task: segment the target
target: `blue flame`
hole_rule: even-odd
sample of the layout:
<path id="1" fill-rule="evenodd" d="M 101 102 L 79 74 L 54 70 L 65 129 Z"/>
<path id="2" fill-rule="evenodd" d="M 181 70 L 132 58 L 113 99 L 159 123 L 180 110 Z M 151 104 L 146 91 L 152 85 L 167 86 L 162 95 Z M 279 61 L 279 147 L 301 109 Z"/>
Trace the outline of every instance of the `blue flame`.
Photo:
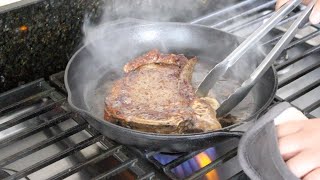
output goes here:
<path id="1" fill-rule="evenodd" d="M 163 165 L 165 165 L 174 160 L 175 159 L 176 159 L 180 156 L 178 155 L 163 154 L 159 153 L 160 154 L 157 154 L 153 156 L 154 158 L 155 159 Z"/>
<path id="2" fill-rule="evenodd" d="M 178 166 L 172 169 L 171 172 L 175 174 L 177 178 L 184 178 L 189 176 L 193 174 L 193 173 L 201 168 L 199 164 L 195 158 L 192 158 L 184 162 Z M 165 165 L 178 158 L 180 155 L 164 154 L 160 153 L 153 156 L 154 158 L 155 159 L 163 165 Z M 215 160 L 216 156 L 216 152 L 215 148 L 211 147 L 212 148 L 209 148 L 204 151 L 209 157 L 212 161 Z"/>

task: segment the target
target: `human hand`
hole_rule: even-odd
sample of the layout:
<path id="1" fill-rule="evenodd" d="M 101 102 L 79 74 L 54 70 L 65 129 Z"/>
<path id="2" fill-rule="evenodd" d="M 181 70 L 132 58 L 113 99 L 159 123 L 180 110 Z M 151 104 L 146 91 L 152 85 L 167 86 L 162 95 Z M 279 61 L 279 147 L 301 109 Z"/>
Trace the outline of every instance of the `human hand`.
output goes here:
<path id="1" fill-rule="evenodd" d="M 282 123 L 277 126 L 277 130 L 279 141 L 279 146 L 280 152 L 282 156 L 286 162 L 290 170 L 299 178 L 306 180 L 313 180 L 320 179 L 320 119 L 309 119 L 311 120 L 299 121 L 293 121 Z"/>
<path id="2" fill-rule="evenodd" d="M 317 0 L 316 4 L 309 18 L 309 21 L 313 24 L 319 24 L 320 22 L 320 0 Z M 289 1 L 290 0 L 277 0 L 276 7 L 276 9 L 278 9 L 283 5 Z M 303 0 L 303 3 L 306 4 L 307 4 L 313 0 Z"/>

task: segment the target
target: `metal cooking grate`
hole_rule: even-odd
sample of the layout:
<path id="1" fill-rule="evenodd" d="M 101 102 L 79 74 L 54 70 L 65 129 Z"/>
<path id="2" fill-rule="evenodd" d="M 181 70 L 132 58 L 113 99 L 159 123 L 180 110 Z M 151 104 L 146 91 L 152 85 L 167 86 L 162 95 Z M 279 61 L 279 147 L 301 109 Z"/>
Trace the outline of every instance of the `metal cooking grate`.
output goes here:
<path id="1" fill-rule="evenodd" d="M 286 49 L 285 57 L 282 57 L 283 61 L 279 61 L 275 67 L 278 72 L 279 83 L 278 92 L 275 98 L 275 102 L 285 101 L 289 102 L 294 106 L 299 109 L 310 118 L 320 116 L 320 97 L 316 94 L 320 92 L 320 64 L 319 59 L 320 41 L 319 37 L 320 33 L 318 26 L 307 24 L 300 33 L 300 37 L 297 36 L 289 45 Z M 273 9 L 275 5 L 275 1 L 247 0 L 221 11 L 206 15 L 190 22 L 190 23 L 203 25 L 224 30 L 241 36 L 246 37 L 264 21 L 274 13 Z M 164 166 L 152 156 L 158 152 L 151 152 L 145 155 L 150 161 L 160 168 L 172 179 L 180 179 L 171 170 L 175 168 L 203 151 L 182 155 Z M 235 148 L 225 152 L 223 155 L 217 158 L 203 168 L 198 170 L 189 176 L 182 179 L 193 179 L 200 178 L 204 175 L 217 168 L 236 156 L 237 152 Z M 273 29 L 262 42 L 265 45 L 273 45 L 281 38 L 285 31 L 287 26 L 301 13 L 299 8 L 279 23 L 277 28 Z M 246 179 L 242 171 L 226 179 Z"/>
<path id="2" fill-rule="evenodd" d="M 290 86 L 299 82 L 298 80 L 319 69 L 320 64 L 317 60 L 317 52 L 319 51 L 320 45 L 316 42 L 311 45 L 309 41 L 315 39 L 320 33 L 318 27 L 307 24 L 303 30 L 307 31 L 304 35 L 292 41 L 286 49 L 288 57 L 282 62 L 281 61 L 275 66 L 278 72 L 279 82 L 279 90 L 274 102 L 284 101 L 288 101 L 294 106 L 301 110 L 309 117 L 313 117 L 317 115 L 311 112 L 316 110 L 320 110 L 320 97 L 312 98 L 312 103 L 306 107 L 302 107 L 300 103 L 294 103 L 300 99 L 305 99 L 309 102 L 308 94 L 320 89 L 320 81 L 319 77 L 320 72 L 315 76 L 314 80 L 308 84 L 303 84 L 302 88 L 288 93 L 284 93 L 288 85 L 292 89 Z M 222 11 L 213 13 L 195 20 L 189 23 L 199 24 L 221 29 L 244 37 L 249 35 L 255 27 L 258 27 L 264 20 L 268 18 L 274 13 L 273 8 L 275 5 L 275 1 L 247 0 Z M 140 153 L 144 156 L 157 167 L 161 169 L 166 175 L 172 179 L 195 179 L 200 178 L 215 169 L 219 169 L 225 163 L 235 158 L 237 154 L 237 145 L 238 141 L 233 141 L 236 145 L 221 154 L 204 167 L 200 168 L 185 176 L 178 176 L 173 170 L 201 153 L 205 150 L 188 153 L 173 157 L 169 163 L 162 163 L 155 157 L 159 152 Z M 276 43 L 282 36 L 285 31 L 284 27 L 292 22 L 300 13 L 299 9 L 281 22 L 273 31 L 264 38 L 263 44 L 268 45 Z M 313 64 L 311 63 L 308 67 L 302 66 L 300 69 L 292 68 L 292 66 L 297 67 L 296 63 L 305 61 L 307 58 L 311 59 L 315 59 Z M 235 172 L 233 176 L 227 177 L 227 179 L 245 179 L 247 178 L 242 171 Z M 285 75 L 281 74 L 284 69 Z M 220 147 L 216 147 L 218 150 Z"/>
<path id="3" fill-rule="evenodd" d="M 0 151 L 1 153 L 0 168 L 7 171 L 16 172 L 4 179 L 18 179 L 26 177 L 32 179 L 62 179 L 78 173 L 82 176 L 94 179 L 117 178 L 118 175 L 125 176 L 129 179 L 150 179 L 155 177 L 156 173 L 152 166 L 146 164 L 143 159 L 139 159 L 124 146 L 115 143 L 107 139 L 90 127 L 86 121 L 80 116 L 70 110 L 64 96 L 58 92 L 46 82 L 41 79 L 0 95 Z M 55 172 L 51 166 L 66 158 L 77 159 L 76 163 L 59 172 Z M 85 151 L 92 146 L 95 146 L 97 153 L 91 157 L 85 157 Z M 62 123 L 67 124 L 66 121 L 74 122 L 68 128 L 58 131 Z M 30 146 L 26 147 L 18 147 L 23 142 L 30 142 Z M 53 144 L 60 148 L 51 154 Z M 75 137 L 79 136 L 77 142 L 71 141 L 69 138 Z M 85 171 L 90 171 L 90 177 L 86 175 Z M 109 162 L 113 162 L 112 166 L 106 167 Z M 34 123 L 33 126 L 27 126 L 26 123 Z M 4 131 L 10 132 L 14 131 L 13 136 Z M 46 136 L 42 139 L 37 139 L 42 135 Z M 94 165 L 104 167 L 99 169 Z M 49 171 L 42 170 L 49 167 Z M 43 173 L 39 175 L 38 171 Z M 106 159 L 108 163 L 104 162 Z"/>
<path id="4" fill-rule="evenodd" d="M 183 177 L 177 175 L 174 170 L 188 161 L 192 160 L 201 153 L 205 153 L 205 150 L 170 156 L 175 157 L 164 163 L 158 158 L 159 152 L 147 152 L 123 146 L 109 140 L 90 127 L 82 117 L 69 109 L 65 99 L 66 94 L 63 82 L 63 71 L 51 77 L 52 86 L 43 80 L 36 81 L 0 95 L 0 150 L 1 154 L 0 167 L 12 169 L 14 163 L 19 164 L 14 166 L 16 171 L 8 179 L 27 177 L 41 177 L 39 172 L 51 167 L 52 174 L 47 175 L 53 179 L 59 179 L 79 174 L 83 177 L 91 175 L 93 179 L 115 178 L 120 174 L 127 173 L 129 178 L 150 179 L 154 178 L 189 179 L 201 178 L 229 163 L 236 163 L 237 145 L 238 139 L 231 139 L 215 147 L 215 151 L 228 147 L 203 167 L 197 169 Z M 317 26 L 308 25 L 303 29 L 304 33 L 290 44 L 282 61 L 277 62 L 276 69 L 278 70 L 279 88 L 275 101 L 288 101 L 310 117 L 320 116 L 320 97 L 316 95 L 320 90 L 320 64 L 317 53 L 320 47 L 317 39 L 320 33 Z M 221 29 L 245 37 L 262 22 L 273 14 L 274 1 L 258 0 L 247 0 L 230 7 L 197 19 L 191 22 Z M 298 9 L 278 25 L 264 40 L 263 44 L 273 44 L 280 38 L 288 24 L 300 13 Z M 27 157 L 45 156 L 40 150 L 48 148 L 56 144 L 59 151 L 51 155 L 48 155 L 37 161 Z M 72 165 L 57 170 L 57 163 L 69 157 L 73 157 L 69 161 L 77 161 Z M 219 177 L 223 179 L 247 179 L 240 169 L 229 177 Z M 92 146 L 96 146 L 94 157 L 85 157 L 85 150 Z M 17 134 L 2 138 L 4 132 L 16 126 Z M 29 147 L 9 148 L 22 141 L 30 141 Z M 62 129 L 59 125 L 70 120 L 72 125 L 67 129 Z M 70 141 L 71 137 L 82 132 L 81 140 Z M 111 162 L 115 162 L 114 167 L 106 168 L 98 168 Z M 36 142 L 31 141 L 40 134 L 46 137 Z M 32 128 L 25 128 L 25 123 L 34 123 Z M 19 112 L 18 116 L 13 116 L 11 112 Z M 51 165 L 55 165 L 53 171 Z"/>
<path id="5" fill-rule="evenodd" d="M 208 173 L 217 168 L 224 168 L 222 167 L 226 162 L 233 163 L 237 167 L 239 167 L 236 157 L 238 140 L 237 138 L 231 138 L 231 139 L 215 146 L 216 151 L 218 151 L 215 156 L 210 157 L 210 163 L 203 167 L 193 168 L 193 170 L 189 170 L 184 167 L 180 167 L 184 163 L 193 159 L 198 155 L 206 152 L 203 150 L 195 151 L 191 153 L 177 154 L 163 154 L 159 152 L 151 151 L 153 152 L 148 152 L 134 148 L 130 148 L 132 152 L 136 152 L 137 155 L 146 159 L 167 175 L 171 179 L 198 179 L 204 177 Z M 51 82 L 53 82 L 53 86 L 60 90 L 62 94 L 67 94 L 67 93 L 64 87 L 64 82 L 63 80 L 64 72 L 60 72 L 50 77 Z M 239 170 L 236 167 L 232 175 L 228 178 L 233 179 L 247 179 L 244 173 Z M 157 155 L 163 156 L 165 155 L 170 157 L 170 162 L 165 163 L 161 163 L 161 157 L 157 158 Z M 178 177 L 174 169 L 178 168 L 182 171 L 186 171 Z M 192 162 L 196 165 L 200 162 Z M 277 100 L 274 101 L 277 102 Z"/>
<path id="6" fill-rule="evenodd" d="M 320 49 L 320 36 L 319 26 L 307 24 L 298 34 L 296 38 L 292 41 L 286 49 L 286 55 L 289 57 L 283 57 L 285 60 L 277 62 L 275 67 L 278 72 L 279 85 L 276 99 L 279 101 L 288 101 L 294 106 L 303 111 L 307 116 L 312 117 L 320 116 L 320 98 L 316 95 L 320 90 L 320 71 L 319 54 L 318 53 Z M 204 25 L 217 28 L 245 37 L 247 36 L 265 20 L 271 16 L 274 12 L 275 0 L 271 1 L 253 0 L 247 0 L 231 7 L 215 13 L 204 16 L 190 22 L 191 23 Z M 262 44 L 267 45 L 273 45 L 280 39 L 290 24 L 301 12 L 302 6 L 297 9 L 281 22 L 280 22 L 276 28 L 263 39 Z"/>

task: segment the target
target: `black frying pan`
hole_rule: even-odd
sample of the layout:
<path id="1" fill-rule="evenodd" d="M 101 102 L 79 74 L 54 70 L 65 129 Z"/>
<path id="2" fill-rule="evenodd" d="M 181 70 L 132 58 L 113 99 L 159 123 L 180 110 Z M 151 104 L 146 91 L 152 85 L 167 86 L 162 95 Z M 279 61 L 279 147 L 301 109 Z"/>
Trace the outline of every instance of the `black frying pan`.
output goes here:
<path id="1" fill-rule="evenodd" d="M 193 75 L 193 83 L 195 87 L 212 67 L 223 59 L 233 50 L 238 46 L 242 39 L 231 34 L 219 30 L 197 25 L 177 23 L 152 23 L 140 25 L 120 26 L 112 30 L 103 30 L 103 36 L 80 48 L 71 59 L 68 64 L 65 73 L 65 82 L 68 93 L 68 100 L 71 106 L 86 117 L 89 123 L 104 135 L 122 144 L 134 146 L 150 150 L 156 150 L 164 152 L 184 152 L 211 146 L 222 141 L 227 137 L 238 136 L 243 132 L 235 131 L 233 127 L 255 118 L 272 102 L 277 86 L 277 81 L 274 68 L 270 68 L 242 102 L 231 112 L 237 119 L 234 125 L 225 127 L 218 131 L 179 135 L 172 135 L 148 133 L 137 131 L 116 125 L 103 120 L 104 101 L 107 91 L 111 86 L 114 80 L 120 78 L 123 74 L 123 66 L 130 60 L 154 48 L 158 49 L 164 53 L 180 53 L 190 57 L 197 56 L 199 60 Z M 249 51 L 233 69 L 229 71 L 220 83 L 226 83 L 223 90 L 219 84 L 214 89 L 214 93 L 218 100 L 230 92 L 236 85 L 246 78 L 242 70 L 248 71 L 252 71 L 265 56 L 263 49 L 259 46 L 255 46 L 255 48 Z"/>

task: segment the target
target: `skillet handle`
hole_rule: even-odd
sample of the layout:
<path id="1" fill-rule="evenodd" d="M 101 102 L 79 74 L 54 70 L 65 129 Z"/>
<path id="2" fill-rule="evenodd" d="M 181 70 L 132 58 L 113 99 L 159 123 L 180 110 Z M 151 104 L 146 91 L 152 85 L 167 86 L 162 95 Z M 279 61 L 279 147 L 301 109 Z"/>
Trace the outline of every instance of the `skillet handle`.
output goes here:
<path id="1" fill-rule="evenodd" d="M 230 134 L 238 135 L 240 134 L 244 134 L 247 130 L 252 128 L 253 126 L 254 125 L 259 123 L 260 124 L 264 124 L 264 125 L 275 119 L 283 112 L 287 109 L 291 107 L 290 103 L 286 102 L 282 102 L 280 103 L 279 103 L 270 108 L 266 113 L 259 118 L 258 119 L 254 119 L 248 122 L 244 122 L 244 123 L 230 130 Z"/>

